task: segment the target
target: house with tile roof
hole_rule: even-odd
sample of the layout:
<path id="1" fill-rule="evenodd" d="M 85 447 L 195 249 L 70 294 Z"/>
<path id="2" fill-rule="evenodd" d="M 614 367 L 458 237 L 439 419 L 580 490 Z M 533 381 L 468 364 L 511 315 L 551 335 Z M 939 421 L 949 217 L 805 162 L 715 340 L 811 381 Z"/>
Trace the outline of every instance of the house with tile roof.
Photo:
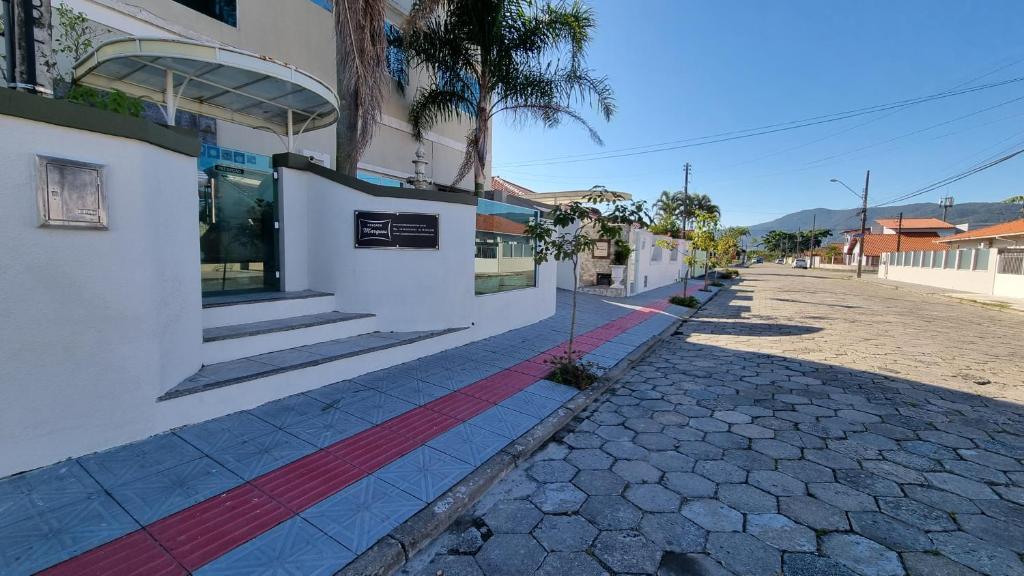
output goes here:
<path id="1" fill-rule="evenodd" d="M 862 243 L 859 228 L 843 231 L 846 241 L 843 248 L 844 259 L 847 265 L 856 265 L 858 257 L 863 258 L 862 266 L 873 268 L 878 268 L 880 254 L 902 250 L 929 250 L 938 249 L 933 245 L 937 239 L 955 234 L 967 226 L 957 226 L 936 218 L 890 218 L 883 218 L 875 221 L 881 231 L 876 231 L 874 227 L 867 231 Z"/>
<path id="2" fill-rule="evenodd" d="M 890 245 L 882 246 L 883 252 L 880 258 L 879 276 L 883 278 L 994 296 L 1024 298 L 1024 218 L 982 228 L 939 237 L 917 238 L 896 248 Z"/>

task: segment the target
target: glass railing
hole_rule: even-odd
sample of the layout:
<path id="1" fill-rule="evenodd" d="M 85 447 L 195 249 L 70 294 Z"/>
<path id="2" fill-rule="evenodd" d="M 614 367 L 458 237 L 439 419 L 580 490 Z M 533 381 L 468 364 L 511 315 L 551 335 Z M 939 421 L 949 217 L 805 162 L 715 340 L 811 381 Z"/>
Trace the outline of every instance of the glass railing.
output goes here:
<path id="1" fill-rule="evenodd" d="M 477 205 L 475 251 L 475 292 L 479 295 L 536 287 L 535 243 L 524 232 L 525 225 L 539 216 L 536 210 L 481 198 Z"/>

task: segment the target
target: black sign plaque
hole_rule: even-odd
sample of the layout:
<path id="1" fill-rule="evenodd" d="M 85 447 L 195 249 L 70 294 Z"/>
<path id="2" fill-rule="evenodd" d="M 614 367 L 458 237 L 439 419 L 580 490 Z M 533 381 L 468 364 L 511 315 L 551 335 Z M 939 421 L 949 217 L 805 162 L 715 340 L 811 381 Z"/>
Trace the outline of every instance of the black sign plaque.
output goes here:
<path id="1" fill-rule="evenodd" d="M 439 249 L 439 218 L 437 214 L 390 212 L 355 211 L 355 248 L 430 249 Z"/>

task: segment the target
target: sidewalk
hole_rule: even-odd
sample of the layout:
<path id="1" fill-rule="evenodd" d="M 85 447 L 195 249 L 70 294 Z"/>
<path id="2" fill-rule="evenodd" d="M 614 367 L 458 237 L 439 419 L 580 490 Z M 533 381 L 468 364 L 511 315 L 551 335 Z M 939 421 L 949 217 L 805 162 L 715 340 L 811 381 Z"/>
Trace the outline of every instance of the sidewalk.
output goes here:
<path id="1" fill-rule="evenodd" d="M 145 575 L 294 573 L 299 574 L 333 574 L 574 396 L 577 390 L 540 378 L 549 370 L 543 361 L 563 351 L 568 334 L 569 294 L 560 291 L 556 316 L 535 324 L 417 360 L 112 449 L 0 480 L 0 575 L 48 575 L 133 574 Z M 576 349 L 604 372 L 676 321 L 681 310 L 665 301 L 682 287 L 677 284 L 624 300 L 578 295 Z M 710 296 L 692 282 L 689 292 L 703 299 Z"/>
<path id="2" fill-rule="evenodd" d="M 954 291 L 948 289 L 878 278 L 869 281 L 882 286 L 952 299 L 981 305 L 1024 313 L 1024 299 L 994 296 L 980 294 L 968 292 Z"/>

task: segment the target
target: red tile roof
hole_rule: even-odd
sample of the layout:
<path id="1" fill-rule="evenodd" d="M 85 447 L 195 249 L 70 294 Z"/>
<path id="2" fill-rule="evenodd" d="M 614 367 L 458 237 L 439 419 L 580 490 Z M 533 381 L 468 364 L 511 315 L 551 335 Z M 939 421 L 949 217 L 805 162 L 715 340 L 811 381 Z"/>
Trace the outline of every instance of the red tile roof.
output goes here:
<path id="1" fill-rule="evenodd" d="M 476 229 L 478 230 L 498 233 L 517 234 L 523 234 L 526 226 L 523 224 L 498 215 L 476 214 Z"/>
<path id="2" fill-rule="evenodd" d="M 945 237 L 938 241 L 943 242 L 953 242 L 973 239 L 992 238 L 999 236 L 1007 236 L 1020 235 L 1024 234 L 1024 219 L 1020 219 L 1012 221 L 994 225 Z"/>
<path id="3" fill-rule="evenodd" d="M 902 230 L 925 229 L 953 229 L 955 226 L 937 218 L 904 218 L 902 222 Z M 898 218 L 876 219 L 877 223 L 886 228 L 897 229 L 901 227 Z"/>
<path id="4" fill-rule="evenodd" d="M 899 251 L 924 251 L 945 250 L 947 247 L 936 244 L 936 237 L 924 237 L 890 234 L 870 234 L 865 236 L 864 255 L 875 257 L 887 252 L 891 253 L 897 251 L 897 239 L 899 239 Z M 851 253 L 855 250 L 851 244 Z M 861 239 L 855 238 L 854 243 Z"/>
<path id="5" fill-rule="evenodd" d="M 492 189 L 498 191 L 504 192 L 510 195 L 517 196 L 524 196 L 528 194 L 532 194 L 536 193 L 532 190 L 522 186 L 503 179 L 497 176 L 492 176 Z"/>

